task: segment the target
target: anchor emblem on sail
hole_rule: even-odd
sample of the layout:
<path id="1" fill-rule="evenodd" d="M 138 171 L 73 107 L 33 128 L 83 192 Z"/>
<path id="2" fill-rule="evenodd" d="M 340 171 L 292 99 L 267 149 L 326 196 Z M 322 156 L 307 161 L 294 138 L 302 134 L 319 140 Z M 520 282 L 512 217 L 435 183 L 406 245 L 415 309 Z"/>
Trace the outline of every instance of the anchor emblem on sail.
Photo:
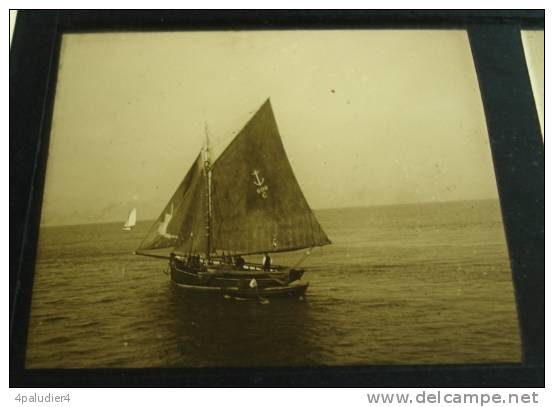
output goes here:
<path id="1" fill-rule="evenodd" d="M 268 189 L 269 189 L 267 185 L 264 185 L 265 179 L 262 177 L 260 177 L 260 171 L 255 169 L 252 173 L 255 179 L 253 182 L 257 187 L 256 192 L 263 198 L 267 198 L 268 194 Z"/>
<path id="2" fill-rule="evenodd" d="M 171 208 L 169 213 L 166 212 L 164 215 L 164 219 L 162 222 L 158 227 L 158 233 L 162 236 L 168 239 L 177 239 L 177 235 L 173 235 L 167 232 L 167 229 L 170 222 L 173 216 L 173 203 L 171 203 Z"/>

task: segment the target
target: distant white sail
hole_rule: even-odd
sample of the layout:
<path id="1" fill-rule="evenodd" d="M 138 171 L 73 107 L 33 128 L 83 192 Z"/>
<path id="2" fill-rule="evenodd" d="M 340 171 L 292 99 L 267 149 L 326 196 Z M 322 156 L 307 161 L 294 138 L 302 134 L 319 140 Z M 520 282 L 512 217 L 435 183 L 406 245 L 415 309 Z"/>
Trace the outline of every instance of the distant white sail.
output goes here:
<path id="1" fill-rule="evenodd" d="M 132 228 L 136 225 L 136 221 L 137 215 L 136 208 L 133 208 L 130 212 L 128 216 L 128 218 L 123 227 L 123 230 L 132 230 Z"/>

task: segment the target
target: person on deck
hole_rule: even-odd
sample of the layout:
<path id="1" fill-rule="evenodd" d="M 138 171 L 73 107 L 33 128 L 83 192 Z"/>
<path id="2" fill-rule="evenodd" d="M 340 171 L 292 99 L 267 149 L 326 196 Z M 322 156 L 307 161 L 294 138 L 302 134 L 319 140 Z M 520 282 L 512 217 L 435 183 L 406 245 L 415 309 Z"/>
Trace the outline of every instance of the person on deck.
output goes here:
<path id="1" fill-rule="evenodd" d="M 173 268 L 175 265 L 175 253 L 172 252 L 171 251 L 169 260 L 170 266 L 171 267 Z"/>
<path id="2" fill-rule="evenodd" d="M 243 256 L 238 255 L 235 259 L 235 266 L 238 270 L 242 270 L 245 264 L 245 260 L 241 257 Z"/>
<path id="3" fill-rule="evenodd" d="M 264 255 L 263 262 L 262 261 L 264 271 L 270 271 L 271 265 L 271 258 L 268 254 L 267 251 Z"/>

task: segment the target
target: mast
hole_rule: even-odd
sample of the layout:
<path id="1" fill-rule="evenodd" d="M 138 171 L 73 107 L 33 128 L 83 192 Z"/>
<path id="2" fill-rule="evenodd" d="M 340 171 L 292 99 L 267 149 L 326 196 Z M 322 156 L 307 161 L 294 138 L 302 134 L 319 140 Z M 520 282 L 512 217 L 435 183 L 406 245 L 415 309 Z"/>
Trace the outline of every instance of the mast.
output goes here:
<path id="1" fill-rule="evenodd" d="M 206 182 L 206 195 L 207 199 L 206 218 L 206 258 L 209 262 L 210 258 L 212 249 L 212 232 L 211 234 L 212 226 L 212 211 L 211 176 L 211 166 L 209 152 L 209 143 L 208 126 L 205 122 L 205 137 L 204 160 L 204 167 Z"/>

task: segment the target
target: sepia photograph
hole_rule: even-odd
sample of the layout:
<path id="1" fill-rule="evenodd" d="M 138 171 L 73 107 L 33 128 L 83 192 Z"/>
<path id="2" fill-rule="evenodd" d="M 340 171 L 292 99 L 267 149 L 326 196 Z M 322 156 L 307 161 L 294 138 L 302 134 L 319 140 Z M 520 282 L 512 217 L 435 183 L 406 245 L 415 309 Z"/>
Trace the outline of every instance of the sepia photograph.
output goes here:
<path id="1" fill-rule="evenodd" d="M 25 358 L 26 369 L 190 367 L 239 367 L 467 364 L 521 362 L 521 344 L 511 267 L 484 109 L 467 32 L 460 29 L 371 29 L 321 30 L 271 30 L 63 33 L 61 41 Z"/>

